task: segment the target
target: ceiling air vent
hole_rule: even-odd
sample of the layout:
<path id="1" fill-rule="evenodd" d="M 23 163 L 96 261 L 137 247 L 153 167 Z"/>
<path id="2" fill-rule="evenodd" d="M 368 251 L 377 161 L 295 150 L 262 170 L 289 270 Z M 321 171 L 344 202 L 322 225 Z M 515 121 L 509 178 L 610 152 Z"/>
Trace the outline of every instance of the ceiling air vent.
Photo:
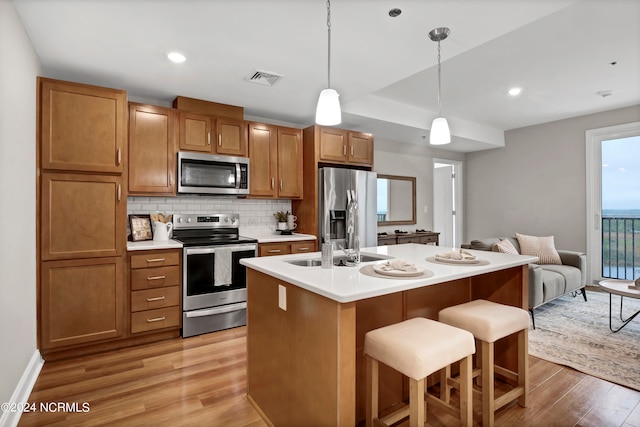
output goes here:
<path id="1" fill-rule="evenodd" d="M 279 74 L 275 73 L 258 70 L 253 70 L 244 80 L 254 83 L 271 86 L 277 82 L 283 76 Z"/>

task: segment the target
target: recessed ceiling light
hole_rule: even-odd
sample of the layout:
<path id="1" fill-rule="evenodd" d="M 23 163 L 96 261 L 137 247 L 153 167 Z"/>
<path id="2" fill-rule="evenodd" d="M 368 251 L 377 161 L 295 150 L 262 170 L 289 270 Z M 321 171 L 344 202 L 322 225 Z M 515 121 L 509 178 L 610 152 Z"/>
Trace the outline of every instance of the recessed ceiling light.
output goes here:
<path id="1" fill-rule="evenodd" d="M 168 59 L 173 62 L 176 63 L 180 63 L 185 62 L 186 58 L 184 55 L 178 52 L 171 52 L 167 54 Z"/>
<path id="2" fill-rule="evenodd" d="M 518 87 L 513 87 L 515 88 L 511 88 L 508 92 L 508 94 L 512 96 L 516 96 L 520 94 L 522 90 L 522 89 Z"/>

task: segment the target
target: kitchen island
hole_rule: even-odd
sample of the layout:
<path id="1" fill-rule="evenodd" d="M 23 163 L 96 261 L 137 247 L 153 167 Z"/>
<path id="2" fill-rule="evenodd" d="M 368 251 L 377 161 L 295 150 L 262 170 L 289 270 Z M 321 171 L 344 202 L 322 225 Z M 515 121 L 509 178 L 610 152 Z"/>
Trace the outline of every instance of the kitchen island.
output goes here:
<path id="1" fill-rule="evenodd" d="M 537 261 L 535 257 L 479 251 L 469 251 L 485 262 L 474 265 L 454 265 L 431 262 L 426 259 L 452 249 L 418 244 L 401 245 L 364 248 L 363 253 L 405 260 L 423 268 L 429 277 L 411 278 L 374 277 L 360 272 L 361 268 L 384 261 L 367 262 L 355 267 L 336 267 L 330 269 L 292 264 L 288 261 L 321 257 L 319 253 L 244 259 L 240 262 L 247 267 L 247 396 L 268 423 L 277 426 L 353 426 L 363 419 L 365 406 L 364 335 L 367 331 L 418 316 L 435 319 L 442 308 L 477 299 L 483 299 L 528 309 L 528 264 Z M 407 396 L 403 376 L 381 365 L 380 378 L 380 408 L 389 408 L 401 402 Z M 496 363 L 514 371 L 516 363 L 516 341 L 508 339 L 496 346 Z"/>

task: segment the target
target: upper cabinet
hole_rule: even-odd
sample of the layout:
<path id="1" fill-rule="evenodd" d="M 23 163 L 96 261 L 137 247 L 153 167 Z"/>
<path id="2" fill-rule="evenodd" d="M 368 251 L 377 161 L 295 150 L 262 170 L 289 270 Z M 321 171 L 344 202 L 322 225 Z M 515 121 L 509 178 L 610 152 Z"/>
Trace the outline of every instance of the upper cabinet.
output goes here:
<path id="1" fill-rule="evenodd" d="M 323 162 L 369 166 L 373 166 L 373 136 L 369 134 L 328 127 L 318 127 L 317 131 L 319 151 L 319 161 Z"/>
<path id="2" fill-rule="evenodd" d="M 125 91 L 43 78 L 39 78 L 40 98 L 41 165 L 42 169 L 110 173 L 122 173 L 126 151 L 127 109 Z"/>
<path id="3" fill-rule="evenodd" d="M 302 130 L 258 123 L 249 123 L 250 182 L 251 197 L 295 199 L 301 199 L 303 194 L 302 177 L 303 173 Z"/>
<path id="4" fill-rule="evenodd" d="M 180 124 L 179 141 L 180 150 L 205 152 L 208 153 L 246 157 L 247 155 L 247 123 L 242 120 L 221 117 L 217 117 L 185 111 L 181 111 L 179 117 Z"/>
<path id="5" fill-rule="evenodd" d="M 162 195 L 171 196 L 176 194 L 175 176 L 176 170 L 176 158 L 178 135 L 178 112 L 174 109 L 131 103 L 129 103 L 129 160 L 128 165 L 129 195 Z"/>

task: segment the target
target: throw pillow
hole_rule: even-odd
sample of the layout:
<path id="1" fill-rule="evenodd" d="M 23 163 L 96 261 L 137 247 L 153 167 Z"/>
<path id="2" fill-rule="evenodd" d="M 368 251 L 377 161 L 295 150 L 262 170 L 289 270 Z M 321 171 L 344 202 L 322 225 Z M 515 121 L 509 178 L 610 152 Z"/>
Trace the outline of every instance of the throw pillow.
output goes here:
<path id="1" fill-rule="evenodd" d="M 519 254 L 517 250 L 514 246 L 508 239 L 504 239 L 494 245 L 494 247 L 497 251 L 498 252 L 512 254 Z"/>
<path id="2" fill-rule="evenodd" d="M 537 256 L 539 259 L 539 264 L 562 264 L 560 257 L 555 247 L 554 240 L 554 236 L 539 237 L 520 234 L 516 233 L 516 237 L 520 246 L 522 255 L 526 255 Z"/>

